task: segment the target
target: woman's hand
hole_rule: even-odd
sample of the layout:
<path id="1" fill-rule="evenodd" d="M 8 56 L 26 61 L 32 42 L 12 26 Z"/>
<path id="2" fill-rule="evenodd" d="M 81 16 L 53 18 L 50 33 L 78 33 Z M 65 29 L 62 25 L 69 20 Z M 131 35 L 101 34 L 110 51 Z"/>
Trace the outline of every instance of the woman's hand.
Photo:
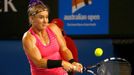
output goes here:
<path id="1" fill-rule="evenodd" d="M 64 71 L 69 71 L 67 72 L 72 71 L 76 68 L 76 66 L 68 62 L 63 60 L 62 63 L 62 67 L 66 70 Z"/>
<path id="2" fill-rule="evenodd" d="M 74 62 L 71 64 L 75 66 L 74 71 L 82 73 L 83 72 L 83 68 L 82 64 L 81 64 L 77 62 Z"/>

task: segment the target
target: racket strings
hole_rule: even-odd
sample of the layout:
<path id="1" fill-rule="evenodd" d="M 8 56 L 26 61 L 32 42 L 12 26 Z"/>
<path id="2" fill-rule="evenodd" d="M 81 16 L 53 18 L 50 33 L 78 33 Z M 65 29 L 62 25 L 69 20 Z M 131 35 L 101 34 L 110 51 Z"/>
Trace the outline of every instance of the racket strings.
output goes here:
<path id="1" fill-rule="evenodd" d="M 131 75 L 131 71 L 132 73 L 131 69 L 132 71 L 131 65 L 126 59 L 114 57 L 110 57 L 112 58 L 108 58 L 100 62 L 95 65 L 92 66 L 84 67 L 83 70 L 94 75 Z M 96 70 L 93 70 L 94 69 Z"/>
<path id="2" fill-rule="evenodd" d="M 98 66 L 97 73 L 99 75 L 131 75 L 131 67 L 129 63 L 124 61 L 118 60 L 120 61 L 117 60 L 112 61 L 104 62 L 99 68 Z"/>

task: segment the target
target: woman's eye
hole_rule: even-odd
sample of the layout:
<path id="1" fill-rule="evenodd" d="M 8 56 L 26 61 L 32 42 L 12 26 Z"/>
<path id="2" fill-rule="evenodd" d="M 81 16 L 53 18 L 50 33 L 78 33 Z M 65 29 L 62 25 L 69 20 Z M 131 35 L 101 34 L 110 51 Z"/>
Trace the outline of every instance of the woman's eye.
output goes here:
<path id="1" fill-rule="evenodd" d="M 43 16 L 39 16 L 40 20 L 41 19 L 45 18 Z"/>

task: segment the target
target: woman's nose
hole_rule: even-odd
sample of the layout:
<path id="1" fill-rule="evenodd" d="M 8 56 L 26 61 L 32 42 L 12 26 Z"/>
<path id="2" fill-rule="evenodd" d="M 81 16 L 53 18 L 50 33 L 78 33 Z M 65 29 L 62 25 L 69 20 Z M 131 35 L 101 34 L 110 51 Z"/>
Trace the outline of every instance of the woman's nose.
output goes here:
<path id="1" fill-rule="evenodd" d="M 43 19 L 43 22 L 46 23 L 48 22 L 47 19 Z"/>

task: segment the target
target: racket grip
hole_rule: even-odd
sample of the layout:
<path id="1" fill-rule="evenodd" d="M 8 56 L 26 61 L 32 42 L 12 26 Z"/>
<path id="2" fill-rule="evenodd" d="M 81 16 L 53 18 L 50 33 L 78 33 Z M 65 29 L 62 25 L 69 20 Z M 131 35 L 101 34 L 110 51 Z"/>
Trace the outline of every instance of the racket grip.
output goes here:
<path id="1" fill-rule="evenodd" d="M 83 67 L 82 71 L 86 71 L 88 69 L 85 67 Z"/>

